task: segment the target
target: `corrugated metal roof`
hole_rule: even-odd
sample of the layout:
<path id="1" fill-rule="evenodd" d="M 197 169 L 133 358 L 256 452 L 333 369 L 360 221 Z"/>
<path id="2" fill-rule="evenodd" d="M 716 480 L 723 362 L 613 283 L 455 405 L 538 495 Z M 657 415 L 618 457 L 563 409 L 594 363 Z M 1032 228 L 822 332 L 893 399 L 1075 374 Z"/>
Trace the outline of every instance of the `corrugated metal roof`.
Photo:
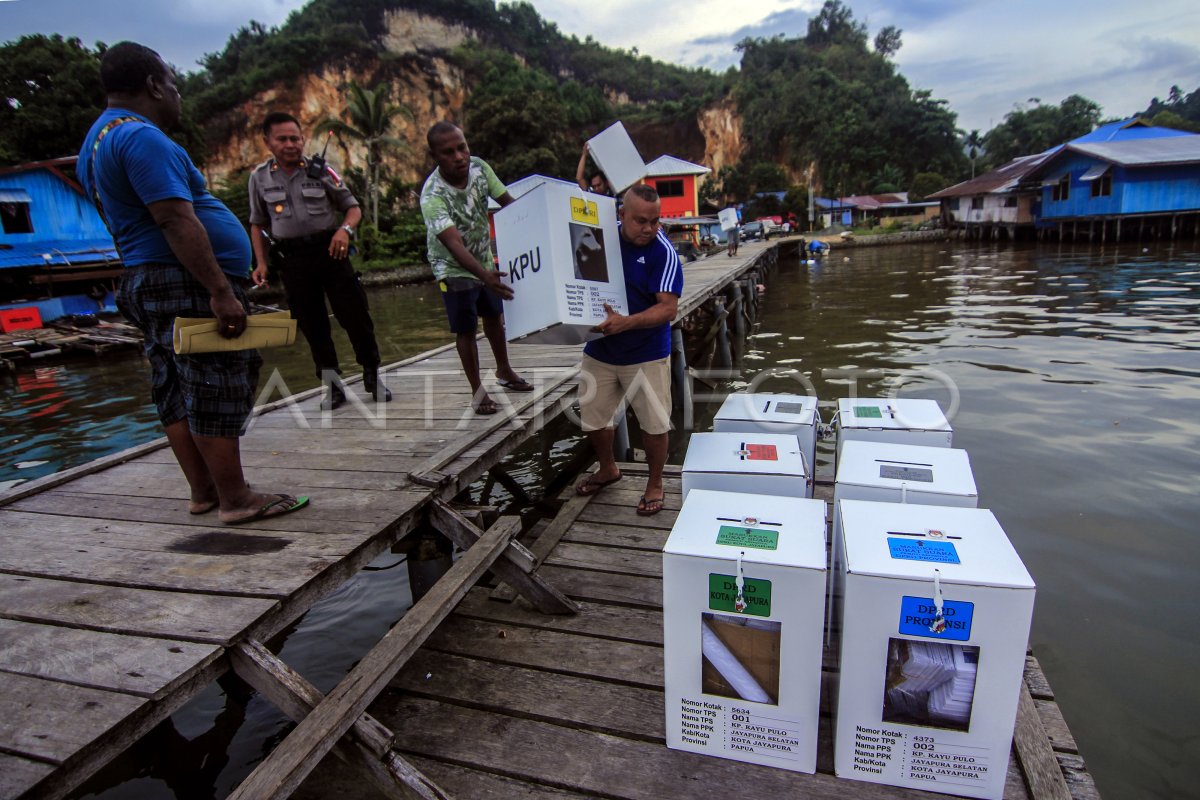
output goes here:
<path id="1" fill-rule="evenodd" d="M 13 203 L 28 203 L 32 202 L 30 195 L 24 189 L 18 188 L 10 188 L 0 187 L 0 202 Z"/>
<path id="2" fill-rule="evenodd" d="M 1103 163 L 1096 164 L 1091 167 L 1080 176 L 1079 180 L 1083 182 L 1089 182 L 1101 177 L 1112 168 L 1112 164 Z"/>
<path id="3" fill-rule="evenodd" d="M 700 175 L 712 172 L 710 168 L 668 155 L 663 155 L 647 165 L 647 177 L 665 177 L 681 175 Z"/>
<path id="4" fill-rule="evenodd" d="M 8 269 L 53 266 L 76 266 L 109 263 L 119 264 L 119 257 L 111 239 L 65 239 L 22 243 L 7 242 L 0 249 L 0 269 Z"/>
<path id="5" fill-rule="evenodd" d="M 1168 128 L 1153 126 L 1138 117 L 1135 117 L 1098 126 L 1095 130 L 1071 140 L 1071 144 L 1131 140 L 1183 136 L 1190 135 L 1186 132 Z"/>
<path id="6" fill-rule="evenodd" d="M 1124 166 L 1140 167 L 1176 164 L 1200 163 L 1200 134 L 1189 134 L 1184 136 L 1147 139 L 1141 139 L 1096 143 L 1070 143 L 1067 149 Z"/>
<path id="7" fill-rule="evenodd" d="M 1007 192 L 1013 190 L 1023 178 L 1060 150 L 1062 145 L 1038 154 L 1018 157 L 996 169 L 929 195 L 930 199 L 968 196 Z"/>

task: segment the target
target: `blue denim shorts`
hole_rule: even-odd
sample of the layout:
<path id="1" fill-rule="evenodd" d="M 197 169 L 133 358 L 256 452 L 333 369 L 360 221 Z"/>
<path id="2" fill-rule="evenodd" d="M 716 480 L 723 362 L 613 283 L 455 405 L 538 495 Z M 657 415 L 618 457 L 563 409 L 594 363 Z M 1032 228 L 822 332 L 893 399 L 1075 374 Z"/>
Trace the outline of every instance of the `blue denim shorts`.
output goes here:
<path id="1" fill-rule="evenodd" d="M 476 333 L 478 318 L 482 317 L 486 318 L 497 317 L 503 315 L 503 302 L 499 296 L 485 287 L 482 281 L 466 278 L 446 278 L 438 283 L 446 307 L 450 330 L 454 333 Z"/>

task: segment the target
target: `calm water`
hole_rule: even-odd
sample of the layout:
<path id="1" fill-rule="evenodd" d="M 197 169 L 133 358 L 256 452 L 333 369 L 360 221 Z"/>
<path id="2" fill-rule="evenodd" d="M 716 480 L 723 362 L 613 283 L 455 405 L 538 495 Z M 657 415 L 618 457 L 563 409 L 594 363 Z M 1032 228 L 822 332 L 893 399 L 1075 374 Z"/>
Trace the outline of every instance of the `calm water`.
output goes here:
<path id="1" fill-rule="evenodd" d="M 1191 590 L 1200 562 L 1195 542 L 1200 496 L 1191 488 L 1200 470 L 1200 252 L 1194 247 L 1155 245 L 1122 248 L 918 246 L 840 251 L 820 266 L 787 264 L 770 280 L 761 324 L 748 342 L 740 374 L 725 386 L 792 392 L 811 381 L 827 414 L 839 396 L 880 394 L 898 386 L 900 396 L 931 397 L 953 412 L 956 446 L 969 449 L 983 505 L 995 511 L 1039 584 L 1032 643 L 1105 798 L 1200 798 L 1192 779 L 1200 748 L 1194 721 L 1200 714 L 1200 691 L 1191 671 L 1200 663 L 1200 616 Z M 142 403 L 145 381 L 140 361 L 134 358 L 52 368 L 8 378 L 0 408 L 0 481 L 33 478 L 158 435 L 152 414 Z M 223 796 L 287 730 L 286 722 L 260 698 L 237 703 L 213 686 L 90 789 L 109 798 Z M 363 573 L 311 612 L 284 644 L 283 657 L 327 690 L 406 608 L 408 595 L 403 568 Z M 374 292 L 371 296 L 386 359 L 400 358 L 445 342 L 439 301 L 432 286 Z M 563 425 L 547 459 L 535 445 L 516 457 L 513 473 L 534 489 L 578 451 L 578 438 Z M 306 358 L 270 353 L 285 379 L 297 389 L 312 385 Z M 697 407 L 696 430 L 706 430 L 716 405 Z M 821 443 L 817 466 L 827 472 L 833 445 Z M 674 436 L 674 460 L 681 458 L 686 438 Z M 393 565 L 399 557 L 383 555 L 375 566 Z"/>

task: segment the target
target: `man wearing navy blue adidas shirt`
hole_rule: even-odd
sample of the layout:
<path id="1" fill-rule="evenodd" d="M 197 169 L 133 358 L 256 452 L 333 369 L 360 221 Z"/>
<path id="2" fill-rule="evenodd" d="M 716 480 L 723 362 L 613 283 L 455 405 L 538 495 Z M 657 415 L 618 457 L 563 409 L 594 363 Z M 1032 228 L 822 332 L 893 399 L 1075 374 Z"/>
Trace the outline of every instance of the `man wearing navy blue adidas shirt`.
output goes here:
<path id="1" fill-rule="evenodd" d="M 591 495 L 621 478 L 613 453 L 614 418 L 622 403 L 628 401 L 638 419 L 649 468 L 649 478 L 636 512 L 645 517 L 661 512 L 664 502 L 662 474 L 666 460 L 670 425 L 670 364 L 671 330 L 684 283 L 679 257 L 659 225 L 661 203 L 657 192 L 647 185 L 635 185 L 626 192 L 620 214 L 619 234 L 629 315 L 619 314 L 606 304 L 607 318 L 594 329 L 606 335 L 586 345 L 582 362 L 581 419 L 601 466 L 575 487 L 579 495 Z"/>

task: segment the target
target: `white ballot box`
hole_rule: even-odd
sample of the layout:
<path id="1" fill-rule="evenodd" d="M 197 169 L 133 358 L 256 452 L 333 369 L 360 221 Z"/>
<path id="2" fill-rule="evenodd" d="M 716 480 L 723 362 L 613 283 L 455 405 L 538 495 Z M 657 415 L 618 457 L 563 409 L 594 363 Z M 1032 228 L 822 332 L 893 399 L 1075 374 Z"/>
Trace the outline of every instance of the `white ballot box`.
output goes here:
<path id="1" fill-rule="evenodd" d="M 839 501 L 844 499 L 977 508 L 978 495 L 967 451 L 958 449 L 860 441 L 847 441 L 842 447 L 838 461 L 834 494 L 833 533 L 830 591 L 827 613 L 832 615 L 841 601 L 842 592 L 840 567 L 843 561 L 842 538 L 838 533 L 840 524 Z"/>
<path id="2" fill-rule="evenodd" d="M 577 344 L 600 336 L 591 329 L 606 319 L 605 302 L 624 315 L 628 312 L 614 199 L 582 191 L 573 183 L 548 179 L 494 215 L 499 266 L 515 296 L 504 304 L 508 340 L 554 344 Z"/>
<path id="3" fill-rule="evenodd" d="M 806 469 L 799 441 L 796 436 L 758 433 L 692 433 L 682 468 L 682 491 L 685 499 L 692 489 L 708 489 L 718 491 L 766 494 L 800 498 L 812 496 L 812 480 Z"/>
<path id="4" fill-rule="evenodd" d="M 821 681 L 821 629 L 825 576 L 825 509 L 822 501 L 698 490 L 688 495 L 663 551 L 663 596 L 666 735 L 671 748 L 808 773 L 815 772 Z"/>
<path id="5" fill-rule="evenodd" d="M 727 208 L 718 212 L 718 219 L 721 229 L 725 231 L 729 231 L 738 226 L 737 209 Z"/>
<path id="6" fill-rule="evenodd" d="M 588 140 L 589 153 L 604 174 L 613 190 L 618 195 L 626 189 L 642 180 L 646 176 L 647 168 L 635 145 L 621 122 L 617 121 L 605 130 Z"/>
<path id="7" fill-rule="evenodd" d="M 714 418 L 713 430 L 717 432 L 753 432 L 794 435 L 798 438 L 805 458 L 808 476 L 814 476 L 816 471 L 815 454 L 819 420 L 816 397 L 790 394 L 752 394 L 743 393 L 728 395 Z"/>
<path id="8" fill-rule="evenodd" d="M 953 430 L 936 401 L 923 399 L 844 398 L 838 401 L 837 426 L 837 446 L 839 459 L 843 442 L 852 440 L 882 442 L 938 447 L 951 447 Z"/>
<path id="9" fill-rule="evenodd" d="M 997 800 L 1003 795 L 1035 596 L 1034 582 L 992 512 L 981 509 L 844 500 L 840 502 L 841 535 L 845 556 L 839 575 L 845 588 L 840 610 L 839 683 L 835 693 L 835 770 L 838 776 L 877 783 Z"/>

